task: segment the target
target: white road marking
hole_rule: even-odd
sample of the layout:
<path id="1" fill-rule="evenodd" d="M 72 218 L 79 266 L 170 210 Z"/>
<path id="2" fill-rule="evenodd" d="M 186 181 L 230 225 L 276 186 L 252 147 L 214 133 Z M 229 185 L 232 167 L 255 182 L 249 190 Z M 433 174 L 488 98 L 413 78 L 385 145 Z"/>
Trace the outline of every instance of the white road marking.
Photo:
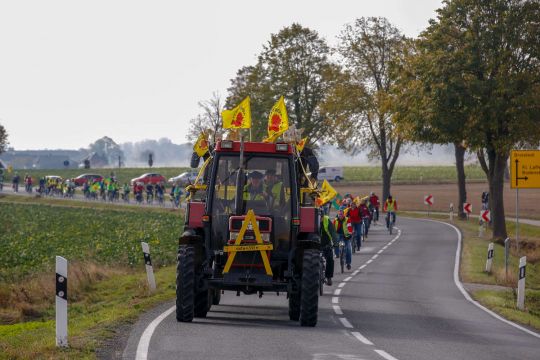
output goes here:
<path id="1" fill-rule="evenodd" d="M 353 278 L 351 276 L 350 276 L 346 278 L 342 281 L 347 282 L 349 281 Z"/>
<path id="2" fill-rule="evenodd" d="M 443 222 L 435 220 L 421 219 L 424 221 L 429 221 L 438 223 L 443 224 L 449 226 L 455 230 L 458 236 L 458 241 L 455 258 L 455 263 L 453 276 L 455 284 L 465 298 L 465 299 L 486 312 L 495 318 L 503 322 L 535 337 L 540 339 L 540 334 L 532 331 L 521 326 L 504 318 L 490 310 L 471 298 L 467 291 L 464 288 L 459 278 L 460 257 L 461 253 L 462 241 L 462 237 L 461 233 L 459 229 L 453 225 Z"/>
<path id="3" fill-rule="evenodd" d="M 389 245 L 386 245 L 381 249 L 386 250 L 387 249 Z"/>
<path id="4" fill-rule="evenodd" d="M 365 263 L 367 264 L 369 264 L 374 260 L 370 259 Z"/>
<path id="5" fill-rule="evenodd" d="M 352 276 L 356 276 L 358 274 L 359 270 L 355 270 L 352 274 Z"/>
<path id="6" fill-rule="evenodd" d="M 345 282 L 341 282 L 338 286 L 340 288 L 344 287 L 346 284 Z"/>
<path id="7" fill-rule="evenodd" d="M 380 255 L 376 254 L 374 255 L 373 255 L 371 259 L 374 260 Z"/>
<path id="8" fill-rule="evenodd" d="M 341 317 L 339 319 L 342 323 L 344 327 L 349 328 L 353 328 L 352 324 L 345 318 Z"/>
<path id="9" fill-rule="evenodd" d="M 358 332 L 351 332 L 352 335 L 357 339 L 364 344 L 369 345 L 374 345 L 374 344 L 361 334 Z"/>
<path id="10" fill-rule="evenodd" d="M 366 267 L 368 265 L 365 264 L 359 267 L 360 270 Z"/>
<path id="11" fill-rule="evenodd" d="M 336 314 L 339 315 L 343 315 L 343 313 L 339 305 L 333 305 L 333 309 Z"/>
<path id="12" fill-rule="evenodd" d="M 342 290 L 343 289 L 339 288 L 334 291 L 334 295 L 339 296 Z"/>
<path id="13" fill-rule="evenodd" d="M 332 302 L 333 304 L 337 304 L 339 302 L 339 298 L 335 296 L 333 297 L 332 298 Z"/>
<path id="14" fill-rule="evenodd" d="M 176 310 L 176 306 L 172 306 L 172 307 L 168 309 L 153 320 L 146 328 L 140 338 L 138 345 L 135 360 L 146 360 L 148 355 L 148 351 L 151 338 L 155 330 L 160 323 L 169 315 Z"/>
<path id="15" fill-rule="evenodd" d="M 382 249 L 378 251 L 377 254 L 381 254 L 384 250 Z"/>
<path id="16" fill-rule="evenodd" d="M 386 352 L 382 350 L 377 350 L 373 350 L 382 357 L 388 360 L 398 360 L 398 359 L 392 356 Z"/>

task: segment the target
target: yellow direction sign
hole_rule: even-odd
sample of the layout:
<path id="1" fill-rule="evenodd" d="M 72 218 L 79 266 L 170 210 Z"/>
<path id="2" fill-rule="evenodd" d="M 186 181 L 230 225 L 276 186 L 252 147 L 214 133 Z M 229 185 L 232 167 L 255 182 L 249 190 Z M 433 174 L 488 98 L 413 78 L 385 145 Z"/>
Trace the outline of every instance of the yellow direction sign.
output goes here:
<path id="1" fill-rule="evenodd" d="M 540 188 L 540 150 L 512 150 L 510 158 L 511 188 L 519 189 L 522 188 Z"/>
<path id="2" fill-rule="evenodd" d="M 229 252 L 230 254 L 224 267 L 223 274 L 228 273 L 232 265 L 237 252 L 238 251 L 259 251 L 265 268 L 266 274 L 272 276 L 273 274 L 270 266 L 269 259 L 266 252 L 268 250 L 272 250 L 273 248 L 272 244 L 264 245 L 254 211 L 251 208 L 247 213 L 242 226 L 236 239 L 234 245 L 224 247 L 224 252 Z M 257 245 L 242 245 L 242 241 L 249 225 L 251 225 L 254 233 Z"/>

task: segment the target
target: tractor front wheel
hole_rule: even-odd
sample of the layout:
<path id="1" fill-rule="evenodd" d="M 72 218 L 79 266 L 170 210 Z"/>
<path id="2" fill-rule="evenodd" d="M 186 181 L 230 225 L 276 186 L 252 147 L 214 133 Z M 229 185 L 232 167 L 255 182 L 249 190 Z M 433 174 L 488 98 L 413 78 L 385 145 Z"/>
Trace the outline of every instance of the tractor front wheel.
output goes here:
<path id="1" fill-rule="evenodd" d="M 290 293 L 289 296 L 289 316 L 290 320 L 294 321 L 298 321 L 300 318 L 300 309 L 301 305 L 300 300 L 300 294 L 301 293 L 298 292 L 294 293 Z"/>
<path id="2" fill-rule="evenodd" d="M 176 317 L 178 322 L 192 322 L 194 315 L 194 260 L 195 252 L 193 246 L 181 245 L 179 248 L 177 258 L 176 285 Z"/>
<path id="3" fill-rule="evenodd" d="M 301 326 L 309 327 L 313 327 L 317 324 L 318 308 L 319 286 L 320 286 L 319 279 L 319 270 L 320 264 L 319 255 L 319 251 L 314 249 L 304 250 L 301 288 L 301 299 L 300 322 Z"/>

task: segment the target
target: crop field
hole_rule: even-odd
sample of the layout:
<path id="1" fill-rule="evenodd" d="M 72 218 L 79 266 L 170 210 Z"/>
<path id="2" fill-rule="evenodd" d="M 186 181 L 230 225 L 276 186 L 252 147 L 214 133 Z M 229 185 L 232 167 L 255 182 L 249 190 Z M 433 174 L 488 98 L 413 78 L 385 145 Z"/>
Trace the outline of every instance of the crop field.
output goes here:
<path id="1" fill-rule="evenodd" d="M 131 266 L 142 263 L 142 252 L 140 242 L 144 241 L 150 244 L 156 266 L 171 264 L 175 261 L 177 239 L 182 225 L 179 213 L 171 212 L 161 212 L 125 211 L 57 206 L 38 204 L 16 204 L 3 202 L 0 206 L 0 243 L 3 249 L 0 253 L 0 282 L 16 278 L 47 269 L 53 269 L 56 254 L 71 260 L 91 261 L 100 264 L 113 264 L 117 266 Z"/>
<path id="2" fill-rule="evenodd" d="M 417 183 L 428 182 L 451 181 L 456 181 L 457 175 L 455 166 L 399 166 L 395 168 L 392 178 L 393 182 L 406 182 Z M 344 167 L 344 175 L 345 181 L 367 181 L 380 182 L 382 178 L 382 169 L 378 166 L 364 166 L 362 167 Z M 480 166 L 474 165 L 469 165 L 464 168 L 468 180 L 485 180 L 486 177 Z"/>
<path id="3" fill-rule="evenodd" d="M 188 170 L 188 168 L 176 167 L 168 167 L 166 168 L 114 168 L 92 169 L 49 169 L 29 170 L 23 169 L 15 170 L 23 179 L 25 174 L 28 174 L 35 179 L 49 175 L 56 175 L 65 179 L 68 178 L 74 178 L 84 173 L 99 174 L 103 176 L 108 176 L 113 172 L 121 183 L 128 183 L 131 179 L 139 176 L 145 173 L 151 172 L 160 174 L 167 178 L 176 176 Z M 12 173 L 5 176 L 5 182 L 11 182 Z"/>

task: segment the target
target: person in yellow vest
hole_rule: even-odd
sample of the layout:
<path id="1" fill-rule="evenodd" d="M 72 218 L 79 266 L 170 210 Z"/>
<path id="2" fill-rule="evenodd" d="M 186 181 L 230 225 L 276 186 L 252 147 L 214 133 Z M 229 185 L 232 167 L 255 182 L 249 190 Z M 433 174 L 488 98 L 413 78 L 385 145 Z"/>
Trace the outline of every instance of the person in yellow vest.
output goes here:
<path id="1" fill-rule="evenodd" d="M 345 216 L 343 210 L 339 210 L 337 215 L 334 220 L 334 224 L 337 235 L 339 241 L 344 241 L 345 247 L 345 260 L 348 270 L 352 269 L 351 268 L 352 256 L 352 246 L 351 242 L 352 226 L 348 217 Z M 336 257 L 339 257 L 339 249 L 336 249 Z"/>
<path id="2" fill-rule="evenodd" d="M 330 286 L 332 285 L 332 281 L 334 270 L 334 264 L 333 253 L 332 249 L 338 247 L 338 239 L 336 231 L 328 215 L 324 215 L 322 219 L 321 236 L 321 249 L 326 260 L 326 267 L 325 272 L 326 284 Z"/>
<path id="3" fill-rule="evenodd" d="M 262 178 L 263 180 L 263 174 L 258 171 L 252 171 L 248 176 L 249 183 L 244 186 L 243 193 L 243 201 L 250 200 L 265 200 L 263 183 Z"/>
<path id="4" fill-rule="evenodd" d="M 273 209 L 281 207 L 285 201 L 285 196 L 283 182 L 278 181 L 275 169 L 268 169 L 265 173 L 264 192 L 264 196 L 268 203 L 269 208 Z"/>
<path id="5" fill-rule="evenodd" d="M 390 194 L 384 204 L 383 210 L 387 213 L 386 218 L 386 227 L 388 228 L 389 226 L 390 216 L 392 216 L 392 220 L 395 225 L 396 219 L 396 213 L 398 209 L 397 202 Z"/>

